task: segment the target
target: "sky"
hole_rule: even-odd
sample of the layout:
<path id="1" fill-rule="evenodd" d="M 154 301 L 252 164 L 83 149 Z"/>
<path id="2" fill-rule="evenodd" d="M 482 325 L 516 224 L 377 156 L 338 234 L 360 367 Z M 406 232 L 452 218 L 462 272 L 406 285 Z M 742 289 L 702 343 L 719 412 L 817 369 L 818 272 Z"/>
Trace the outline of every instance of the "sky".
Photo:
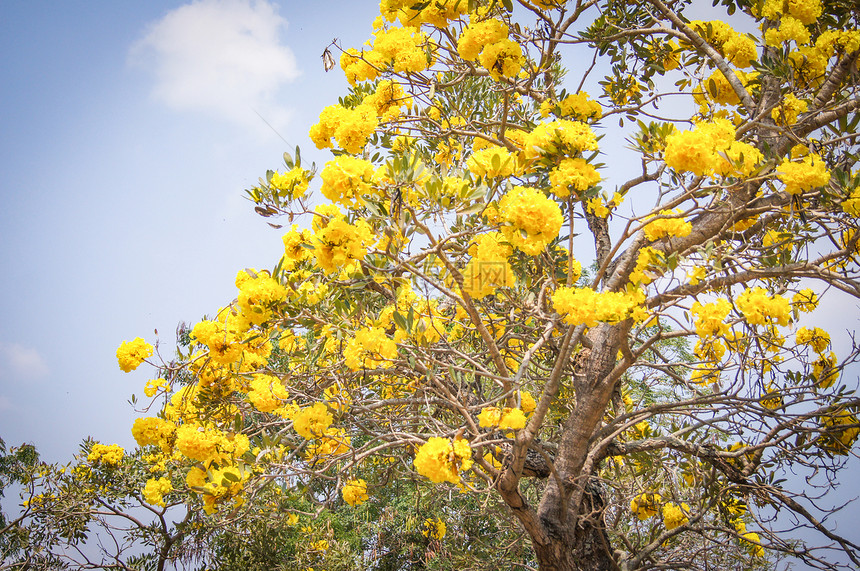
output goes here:
<path id="1" fill-rule="evenodd" d="M 194 323 L 235 298 L 234 278 L 239 269 L 273 267 L 282 253 L 281 235 L 256 214 L 244 194 L 267 170 L 283 167 L 283 153 L 301 145 L 305 161 L 325 162 L 330 155 L 316 150 L 306 134 L 324 105 L 335 104 L 348 85 L 338 68 L 326 74 L 320 55 L 335 37 L 345 46 L 360 46 L 368 37 L 378 8 L 376 2 L 334 2 L 326 3 L 225 0 L 122 2 L 99 0 L 50 1 L 5 1 L 0 8 L 0 193 L 0 436 L 10 445 L 34 443 L 46 461 L 69 461 L 84 437 L 133 447 L 130 426 L 138 415 L 127 401 L 134 392 L 139 396 L 154 370 L 144 365 L 132 373 L 120 372 L 114 353 L 121 342 L 140 336 L 153 344 L 158 339 L 164 358 L 170 359 L 179 321 Z"/>
<path id="2" fill-rule="evenodd" d="M 288 0 L 223 0 L 120 2 L 113 0 L 9 0 L 0 5 L 0 271 L 0 437 L 10 446 L 32 442 L 48 462 L 69 461 L 84 437 L 133 448 L 130 426 L 139 413 L 128 402 L 155 372 L 145 365 L 131 373 L 121 373 L 114 354 L 122 341 L 141 336 L 171 359 L 178 322 L 194 323 L 235 298 L 234 276 L 240 269 L 273 267 L 282 253 L 281 233 L 255 214 L 243 192 L 268 170 L 282 167 L 282 154 L 300 144 L 303 158 L 320 166 L 331 156 L 315 149 L 307 134 L 322 108 L 346 92 L 347 83 L 338 68 L 326 74 L 320 55 L 335 37 L 343 47 L 359 47 L 369 36 L 379 5 L 374 1 L 295 2 Z M 856 319 L 844 320 L 847 306 L 858 316 L 856 301 L 833 298 L 817 314 L 833 322 L 836 351 L 849 347 L 845 328 L 856 328 Z M 601 144 L 620 149 L 624 139 L 611 133 Z M 857 495 L 855 486 L 848 486 L 836 497 L 843 500 Z M 843 531 L 860 522 L 855 515 L 842 520 Z"/>

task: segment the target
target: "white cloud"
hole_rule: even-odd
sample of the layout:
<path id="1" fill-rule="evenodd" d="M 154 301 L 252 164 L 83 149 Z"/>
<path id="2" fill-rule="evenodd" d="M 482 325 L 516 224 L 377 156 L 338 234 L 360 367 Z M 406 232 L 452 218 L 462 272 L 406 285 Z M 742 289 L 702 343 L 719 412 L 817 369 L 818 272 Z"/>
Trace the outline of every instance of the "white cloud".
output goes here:
<path id="1" fill-rule="evenodd" d="M 278 90 L 300 74 L 291 48 L 281 43 L 280 35 L 288 22 L 277 14 L 277 8 L 267 0 L 198 0 L 171 11 L 150 26 L 144 37 L 132 45 L 129 61 L 152 72 L 155 81 L 152 91 L 154 97 L 175 109 L 202 111 L 240 123 L 261 123 L 254 111 L 262 112 L 270 123 L 282 123 L 290 112 L 274 103 Z"/>
<path id="2" fill-rule="evenodd" d="M 0 344 L 0 356 L 2 356 L 2 362 L 3 368 L 11 374 L 13 378 L 30 379 L 37 379 L 45 377 L 49 372 L 49 368 L 39 353 L 35 349 L 12 343 L 14 344 Z"/>

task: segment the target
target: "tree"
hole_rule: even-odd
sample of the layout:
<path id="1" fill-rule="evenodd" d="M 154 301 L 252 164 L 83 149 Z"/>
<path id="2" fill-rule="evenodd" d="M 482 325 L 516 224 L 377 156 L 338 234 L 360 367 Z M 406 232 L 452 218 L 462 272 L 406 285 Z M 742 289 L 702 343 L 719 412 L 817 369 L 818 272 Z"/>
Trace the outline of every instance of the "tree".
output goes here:
<path id="1" fill-rule="evenodd" d="M 722 20 L 691 20 L 689 2 L 506 0 L 501 2 L 384 0 L 369 44 L 361 50 L 328 46 L 326 66 L 336 57 L 352 88 L 323 110 L 309 137 L 335 156 L 319 171 L 321 197 L 308 192 L 317 170 L 303 166 L 299 149 L 247 193 L 261 215 L 286 217 L 285 253 L 272 270 L 240 270 L 235 301 L 182 332 L 176 358 L 154 360 L 160 376 L 145 388 L 160 410 L 134 423 L 139 458 L 153 473 L 142 486 L 144 503 L 159 514 L 182 504 L 194 526 L 195 556 L 215 568 L 272 548 L 255 566 L 385 569 L 513 567 L 547 570 L 769 568 L 795 558 L 817 568 L 860 564 L 857 544 L 829 528 L 815 498 L 833 487 L 860 434 L 856 380 L 846 367 L 857 360 L 857 346 L 837 357 L 813 310 L 825 296 L 858 296 L 860 177 L 857 172 L 859 13 L 853 2 L 822 0 L 719 1 Z M 138 338 L 117 350 L 120 366 L 129 371 L 154 355 L 152 346 Z M 616 123 L 630 145 L 625 151 L 600 142 Z M 807 528 L 823 539 L 804 541 L 794 533 Z M 304 525 L 306 541 L 289 528 Z"/>

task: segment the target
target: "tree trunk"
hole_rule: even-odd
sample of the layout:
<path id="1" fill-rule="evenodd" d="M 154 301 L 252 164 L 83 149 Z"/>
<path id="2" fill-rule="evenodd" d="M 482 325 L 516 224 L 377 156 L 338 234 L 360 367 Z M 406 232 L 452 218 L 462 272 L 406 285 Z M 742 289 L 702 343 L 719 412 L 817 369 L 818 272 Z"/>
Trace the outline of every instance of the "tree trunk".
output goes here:
<path id="1" fill-rule="evenodd" d="M 603 512 L 604 502 L 602 487 L 593 474 L 598 468 L 588 456 L 593 444 L 592 438 L 599 428 L 616 383 L 612 374 L 620 345 L 628 330 L 625 324 L 601 324 L 590 331 L 591 350 L 583 350 L 574 362 L 574 386 L 576 394 L 576 407 L 565 422 L 554 464 L 555 473 L 549 477 L 537 513 L 542 536 L 531 535 L 541 571 L 610 571 L 618 569 L 604 524 Z"/>
<path id="2" fill-rule="evenodd" d="M 612 556 L 612 550 L 603 522 L 603 500 L 601 490 L 596 480 L 592 480 L 585 488 L 580 509 L 569 506 L 567 517 L 562 520 L 542 520 L 549 542 L 543 545 L 534 544 L 540 571 L 613 571 L 619 569 Z"/>

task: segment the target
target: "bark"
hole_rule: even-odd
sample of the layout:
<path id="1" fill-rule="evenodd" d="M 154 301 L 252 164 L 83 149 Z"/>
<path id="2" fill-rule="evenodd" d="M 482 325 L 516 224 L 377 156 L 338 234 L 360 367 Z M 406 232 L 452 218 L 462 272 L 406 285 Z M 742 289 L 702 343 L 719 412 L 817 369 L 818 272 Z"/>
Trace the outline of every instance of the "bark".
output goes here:
<path id="1" fill-rule="evenodd" d="M 616 379 L 613 372 L 619 347 L 628 330 L 627 324 L 603 325 L 593 328 L 588 338 L 592 349 L 581 351 L 574 360 L 574 385 L 576 396 L 576 407 L 565 423 L 551 474 L 539 506 L 536 512 L 524 505 L 517 491 L 509 485 L 500 491 L 530 535 L 541 571 L 609 571 L 618 569 L 604 524 L 603 516 L 604 500 L 600 482 L 591 474 L 587 460 L 595 434 L 599 429 L 604 412 L 612 396 Z"/>

